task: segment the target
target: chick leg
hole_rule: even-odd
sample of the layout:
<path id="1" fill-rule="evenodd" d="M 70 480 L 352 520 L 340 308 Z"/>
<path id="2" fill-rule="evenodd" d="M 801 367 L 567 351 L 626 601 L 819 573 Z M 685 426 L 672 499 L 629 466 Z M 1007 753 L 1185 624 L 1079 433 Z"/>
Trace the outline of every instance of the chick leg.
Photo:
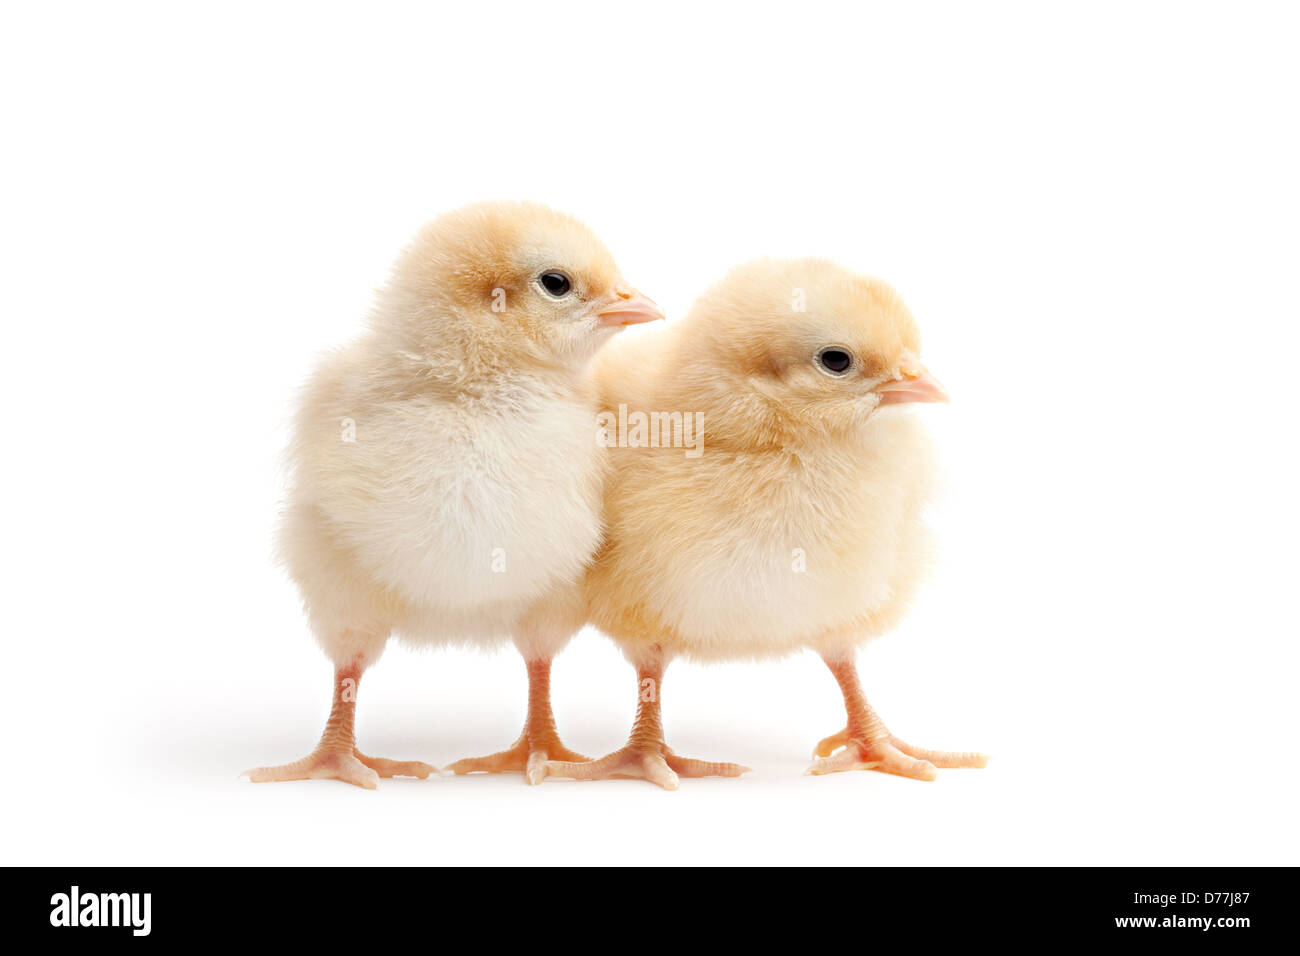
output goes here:
<path id="1" fill-rule="evenodd" d="M 640 690 L 635 722 L 626 747 L 597 760 L 584 762 L 548 761 L 545 767 L 547 775 L 584 780 L 623 777 L 645 779 L 668 790 L 678 789 L 679 776 L 692 777 L 717 776 L 736 777 L 751 769 L 737 764 L 710 762 L 677 756 L 664 742 L 659 695 L 664 667 L 661 656 L 655 655 L 637 664 L 637 677 Z"/>
<path id="2" fill-rule="evenodd" d="M 321 737 L 314 751 L 306 757 L 289 764 L 258 768 L 245 772 L 253 783 L 310 779 L 336 779 L 368 789 L 377 789 L 379 777 L 411 776 L 423 779 L 438 771 L 435 767 L 418 761 L 397 761 L 366 756 L 356 749 L 354 728 L 355 714 L 355 694 L 361 675 L 361 668 L 354 664 L 335 669 L 334 694 L 330 714 Z"/>
<path id="3" fill-rule="evenodd" d="M 937 768 L 984 767 L 988 759 L 984 754 L 935 751 L 913 747 L 892 735 L 868 703 L 862 690 L 855 665 L 850 658 L 834 659 L 827 658 L 826 662 L 838 682 L 843 693 L 848 719 L 845 729 L 821 741 L 814 750 L 815 760 L 808 770 L 812 775 L 842 771 L 873 769 L 923 780 L 934 780 L 937 776 Z"/>
<path id="4" fill-rule="evenodd" d="M 528 708 L 524 728 L 519 737 L 509 749 L 483 757 L 461 759 L 447 768 L 456 774 L 510 772 L 523 772 L 529 784 L 538 784 L 545 778 L 547 760 L 585 762 L 588 758 L 565 747 L 559 737 L 551 705 L 550 682 L 551 658 L 526 660 L 529 682 Z"/>

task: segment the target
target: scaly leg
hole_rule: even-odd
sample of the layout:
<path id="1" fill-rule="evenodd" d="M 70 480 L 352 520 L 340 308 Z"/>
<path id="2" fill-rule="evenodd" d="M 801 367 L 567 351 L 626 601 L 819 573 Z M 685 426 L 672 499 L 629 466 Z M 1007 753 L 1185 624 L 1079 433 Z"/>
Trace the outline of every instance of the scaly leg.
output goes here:
<path id="1" fill-rule="evenodd" d="M 635 722 L 626 747 L 597 760 L 582 762 L 548 761 L 544 768 L 550 776 L 565 777 L 581 780 L 592 780 L 613 777 L 625 777 L 645 779 L 668 790 L 678 789 L 679 776 L 692 777 L 716 776 L 737 777 L 750 769 L 733 763 L 715 763 L 677 756 L 664 742 L 659 695 L 664 667 L 661 655 L 656 653 L 637 665 L 637 677 L 640 690 Z"/>
<path id="2" fill-rule="evenodd" d="M 418 761 L 397 761 L 366 756 L 356 749 L 354 728 L 355 714 L 355 695 L 362 670 L 354 664 L 336 669 L 334 695 L 330 714 L 321 737 L 314 751 L 306 757 L 289 764 L 258 768 L 245 772 L 253 783 L 310 779 L 336 779 L 368 789 L 377 789 L 379 777 L 411 776 L 423 779 L 438 771 L 435 767 Z"/>
<path id="3" fill-rule="evenodd" d="M 848 719 L 845 729 L 821 741 L 814 750 L 815 761 L 807 771 L 813 775 L 842 771 L 873 769 L 923 780 L 934 780 L 937 776 L 937 768 L 985 767 L 989 758 L 984 754 L 935 751 L 914 747 L 893 736 L 867 702 L 861 687 L 855 665 L 850 658 L 836 659 L 826 658 L 826 662 L 838 682 L 843 693 Z"/>
<path id="4" fill-rule="evenodd" d="M 523 730 L 511 748 L 483 757 L 461 759 L 447 768 L 456 774 L 514 772 L 524 772 L 528 784 L 538 784 L 545 778 L 547 760 L 555 760 L 583 762 L 589 759 L 565 747 L 560 740 L 553 715 L 550 692 L 551 659 L 526 660 L 529 682 L 528 709 Z"/>

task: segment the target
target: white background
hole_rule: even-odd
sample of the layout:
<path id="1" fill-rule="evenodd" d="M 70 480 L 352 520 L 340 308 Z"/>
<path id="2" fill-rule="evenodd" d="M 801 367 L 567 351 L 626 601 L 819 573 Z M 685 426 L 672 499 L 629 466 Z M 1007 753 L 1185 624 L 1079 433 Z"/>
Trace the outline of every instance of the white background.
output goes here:
<path id="1" fill-rule="evenodd" d="M 45 864 L 382 862 L 1296 864 L 1297 588 L 1297 69 L 1295 8 L 1264 5 L 827 5 L 776 5 L 366 4 L 8 5 L 0 23 L 3 466 L 5 699 L 4 862 Z M 376 793 L 326 781 L 252 786 L 241 769 L 300 757 L 314 744 L 327 707 L 331 675 L 269 550 L 281 489 L 277 463 L 294 392 L 318 350 L 354 335 L 392 256 L 424 219 L 470 200 L 531 197 L 584 217 L 609 243 L 627 276 L 675 315 L 728 267 L 754 255 L 826 255 L 895 283 L 921 321 L 931 367 L 952 392 L 952 407 L 927 409 L 947 457 L 951 488 L 937 516 L 946 558 L 906 625 L 862 654 L 866 691 L 894 730 L 915 744 L 995 753 L 987 771 L 946 771 L 931 785 L 872 773 L 802 777 L 812 744 L 844 723 L 837 687 L 817 659 L 670 669 L 664 695 L 669 740 L 680 753 L 753 765 L 744 780 L 688 780 L 673 794 L 636 780 L 527 787 L 518 776 L 385 781 Z M 358 733 L 368 752 L 441 764 L 508 745 L 522 722 L 525 675 L 515 654 L 412 653 L 394 646 L 362 685 Z M 555 707 L 567 743 L 595 755 L 621 744 L 634 706 L 634 676 L 610 643 L 588 631 L 556 662 Z"/>

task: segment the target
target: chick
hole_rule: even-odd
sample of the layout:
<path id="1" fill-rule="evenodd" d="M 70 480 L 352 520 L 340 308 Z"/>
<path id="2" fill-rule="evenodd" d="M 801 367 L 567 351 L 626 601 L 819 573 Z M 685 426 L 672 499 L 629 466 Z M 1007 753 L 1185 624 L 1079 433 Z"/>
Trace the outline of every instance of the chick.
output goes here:
<path id="1" fill-rule="evenodd" d="M 596 397 L 589 360 L 619 327 L 662 317 L 655 304 L 625 284 L 611 255 L 584 224 L 541 205 L 491 202 L 448 213 L 426 226 L 399 257 L 361 339 L 327 357 L 305 386 L 289 456 L 293 480 L 279 538 L 280 553 L 303 598 L 311 629 L 335 668 L 332 710 L 316 750 L 294 763 L 248 771 L 253 782 L 329 777 L 373 789 L 381 776 L 436 773 L 429 764 L 368 757 L 355 748 L 355 693 L 363 672 L 377 661 L 392 633 L 415 645 L 454 643 L 489 646 L 512 639 L 526 660 L 531 689 L 524 733 L 509 751 L 453 766 L 459 772 L 532 768 L 535 781 L 547 756 L 582 759 L 559 744 L 548 687 L 551 660 L 583 623 L 580 577 L 601 536 L 601 487 L 606 463 L 591 437 Z"/>
<path id="2" fill-rule="evenodd" d="M 847 728 L 817 744 L 812 773 L 870 768 L 930 780 L 938 767 L 982 767 L 987 759 L 979 754 L 937 752 L 910 746 L 892 735 L 864 698 L 854 663 L 858 646 L 897 624 L 921 576 L 929 548 L 922 516 L 934 471 L 925 432 L 908 404 L 947 401 L 943 389 L 921 363 L 917 323 L 892 288 L 821 260 L 764 261 L 738 267 L 700 299 L 687 317 L 632 353 L 616 344 L 596 361 L 604 407 L 629 422 L 605 496 L 607 535 L 585 581 L 591 621 L 618 643 L 637 670 L 640 701 L 628 746 L 598 761 L 548 763 L 549 775 L 589 779 L 611 776 L 642 777 L 672 790 L 681 776 L 738 775 L 746 768 L 677 757 L 663 742 L 659 694 L 664 668 L 677 655 L 704 661 L 771 658 L 810 648 L 820 653 L 841 687 L 847 712 Z M 636 434 L 637 413 L 660 413 L 659 434 Z M 685 434 L 693 420 L 703 437 Z"/>

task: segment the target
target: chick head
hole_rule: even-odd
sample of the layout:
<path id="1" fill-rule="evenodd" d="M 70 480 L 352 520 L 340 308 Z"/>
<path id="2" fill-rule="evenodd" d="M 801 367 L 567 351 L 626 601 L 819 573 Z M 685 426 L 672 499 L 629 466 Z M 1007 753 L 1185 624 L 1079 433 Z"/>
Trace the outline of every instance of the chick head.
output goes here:
<path id="1" fill-rule="evenodd" d="M 442 335 L 432 317 L 453 314 L 476 353 L 569 366 L 586 362 L 606 339 L 623 326 L 664 317 L 656 305 L 625 282 L 611 254 L 589 228 L 576 219 L 535 203 L 489 202 L 468 206 L 443 215 L 426 226 L 398 261 L 389 291 L 394 310 L 426 337 Z"/>
<path id="2" fill-rule="evenodd" d="M 881 408 L 905 403 L 948 401 L 944 390 L 920 362 L 920 333 L 915 320 L 893 287 L 821 259 L 773 260 L 757 260 L 734 269 L 699 299 L 682 324 L 675 360 L 692 368 L 689 380 L 700 385 L 684 402 L 695 402 L 707 418 L 733 434 L 741 427 L 748 441 L 787 443 L 801 436 L 845 435 L 863 427 Z M 719 438 L 716 427 L 708 429 L 715 445 Z"/>

